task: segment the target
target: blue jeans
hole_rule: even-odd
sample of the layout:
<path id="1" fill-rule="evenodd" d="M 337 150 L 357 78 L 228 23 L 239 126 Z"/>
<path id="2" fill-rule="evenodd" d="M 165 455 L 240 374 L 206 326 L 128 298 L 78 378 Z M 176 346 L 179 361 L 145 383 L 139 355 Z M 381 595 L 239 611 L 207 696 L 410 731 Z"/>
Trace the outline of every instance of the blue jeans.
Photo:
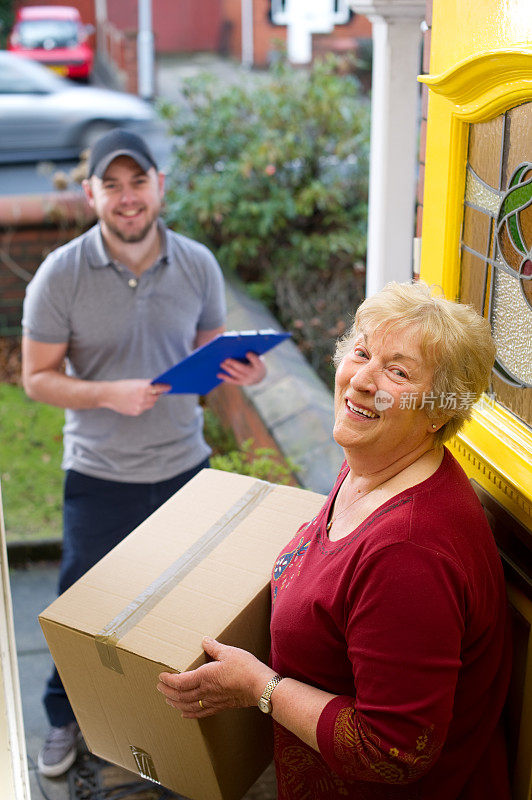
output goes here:
<path id="1" fill-rule="evenodd" d="M 72 470 L 66 471 L 64 487 L 63 548 L 59 579 L 59 595 L 67 589 L 189 480 L 202 469 L 209 466 L 208 458 L 196 467 L 167 480 L 153 484 L 139 483 L 124 483 L 93 478 Z M 62 727 L 75 719 L 73 712 L 58 674 L 55 668 L 47 684 L 43 700 L 50 724 L 55 727 Z"/>

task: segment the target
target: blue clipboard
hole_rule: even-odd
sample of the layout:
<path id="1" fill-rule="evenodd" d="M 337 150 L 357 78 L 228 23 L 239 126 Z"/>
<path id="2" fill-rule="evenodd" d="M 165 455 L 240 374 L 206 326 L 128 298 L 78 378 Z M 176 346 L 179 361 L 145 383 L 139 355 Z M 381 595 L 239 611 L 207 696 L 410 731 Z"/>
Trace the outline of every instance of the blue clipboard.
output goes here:
<path id="1" fill-rule="evenodd" d="M 174 394 L 187 393 L 205 395 L 222 382 L 217 376 L 221 369 L 221 362 L 228 358 L 245 360 L 247 351 L 261 355 L 291 336 L 290 333 L 276 331 L 272 329 L 254 331 L 231 331 L 219 335 L 165 372 L 153 379 L 151 384 L 160 383 L 168 384 L 172 387 L 168 394 Z"/>

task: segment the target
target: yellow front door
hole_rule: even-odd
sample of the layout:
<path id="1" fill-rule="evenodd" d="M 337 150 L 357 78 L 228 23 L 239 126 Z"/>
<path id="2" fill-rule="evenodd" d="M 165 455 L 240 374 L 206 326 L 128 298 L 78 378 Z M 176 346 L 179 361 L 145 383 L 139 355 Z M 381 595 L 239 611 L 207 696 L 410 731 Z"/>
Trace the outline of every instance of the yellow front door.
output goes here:
<path id="1" fill-rule="evenodd" d="M 471 421 L 449 445 L 471 479 L 494 500 L 490 507 L 504 509 L 497 522 L 503 535 L 498 541 L 507 569 L 510 598 L 516 622 L 514 673 L 510 698 L 513 727 L 508 733 L 514 800 L 532 800 L 532 455 L 532 6 L 530 0 L 433 0 L 430 73 L 420 78 L 429 88 L 422 237 L 421 278 L 442 287 L 446 296 L 471 304 L 490 321 L 497 348 L 497 358 L 489 391 L 475 407 Z"/>
<path id="2" fill-rule="evenodd" d="M 467 472 L 532 531 L 532 45 L 532 8 L 529 0 L 434 0 L 432 21 L 430 74 L 419 78 L 429 86 L 429 96 L 422 241 L 421 278 L 443 287 L 446 296 L 470 303 L 490 319 L 499 351 L 490 393 L 476 407 L 472 420 L 451 445 Z"/>

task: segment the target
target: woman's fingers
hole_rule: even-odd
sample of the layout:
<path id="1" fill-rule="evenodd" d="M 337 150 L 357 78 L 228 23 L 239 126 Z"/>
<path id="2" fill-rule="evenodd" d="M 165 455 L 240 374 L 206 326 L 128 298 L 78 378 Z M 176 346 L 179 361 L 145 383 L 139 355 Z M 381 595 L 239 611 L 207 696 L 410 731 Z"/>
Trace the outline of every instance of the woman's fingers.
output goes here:
<path id="1" fill-rule="evenodd" d="M 171 697 L 164 692 L 167 704 L 176 709 L 180 710 L 184 718 L 202 718 L 211 716 L 228 707 L 224 702 L 218 702 L 211 699 L 202 699 L 197 692 L 191 692 Z"/>
<path id="2" fill-rule="evenodd" d="M 159 682 L 171 689 L 177 689 L 181 691 L 192 691 L 199 688 L 201 679 L 198 674 L 198 670 L 189 671 L 180 673 L 172 673 L 164 672 L 159 675 Z"/>
<path id="3" fill-rule="evenodd" d="M 257 692 L 253 687 L 255 683 L 266 684 L 267 678 L 256 677 L 258 672 L 271 674 L 271 670 L 259 661 L 249 652 L 222 644 L 211 637 L 205 637 L 202 642 L 205 652 L 212 660 L 192 671 L 175 674 L 165 672 L 160 674 L 157 689 L 163 694 L 170 705 L 181 710 L 184 716 L 200 718 L 230 708 L 251 706 L 255 704 Z"/>
<path id="4" fill-rule="evenodd" d="M 205 668 L 211 665 L 205 665 L 205 667 L 189 672 L 177 674 L 161 673 L 157 686 L 157 690 L 162 693 L 170 704 L 184 712 L 190 713 L 195 712 L 199 714 L 209 707 L 219 709 L 221 705 L 220 699 L 216 697 L 223 694 L 220 687 L 209 674 L 211 670 Z M 200 699 L 205 706 L 200 705 Z"/>

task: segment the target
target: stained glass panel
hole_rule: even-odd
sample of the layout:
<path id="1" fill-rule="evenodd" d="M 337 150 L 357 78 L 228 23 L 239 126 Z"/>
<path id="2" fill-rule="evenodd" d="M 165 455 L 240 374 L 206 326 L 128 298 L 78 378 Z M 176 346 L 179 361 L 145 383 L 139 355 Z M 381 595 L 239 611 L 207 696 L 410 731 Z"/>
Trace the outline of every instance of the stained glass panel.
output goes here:
<path id="1" fill-rule="evenodd" d="M 497 359 L 493 376 L 492 390 L 496 400 L 532 426 L 532 103 L 527 103 L 510 110 L 492 121 L 470 125 L 470 131 L 463 220 L 460 295 L 462 301 L 469 303 L 490 320 L 497 347 Z"/>

